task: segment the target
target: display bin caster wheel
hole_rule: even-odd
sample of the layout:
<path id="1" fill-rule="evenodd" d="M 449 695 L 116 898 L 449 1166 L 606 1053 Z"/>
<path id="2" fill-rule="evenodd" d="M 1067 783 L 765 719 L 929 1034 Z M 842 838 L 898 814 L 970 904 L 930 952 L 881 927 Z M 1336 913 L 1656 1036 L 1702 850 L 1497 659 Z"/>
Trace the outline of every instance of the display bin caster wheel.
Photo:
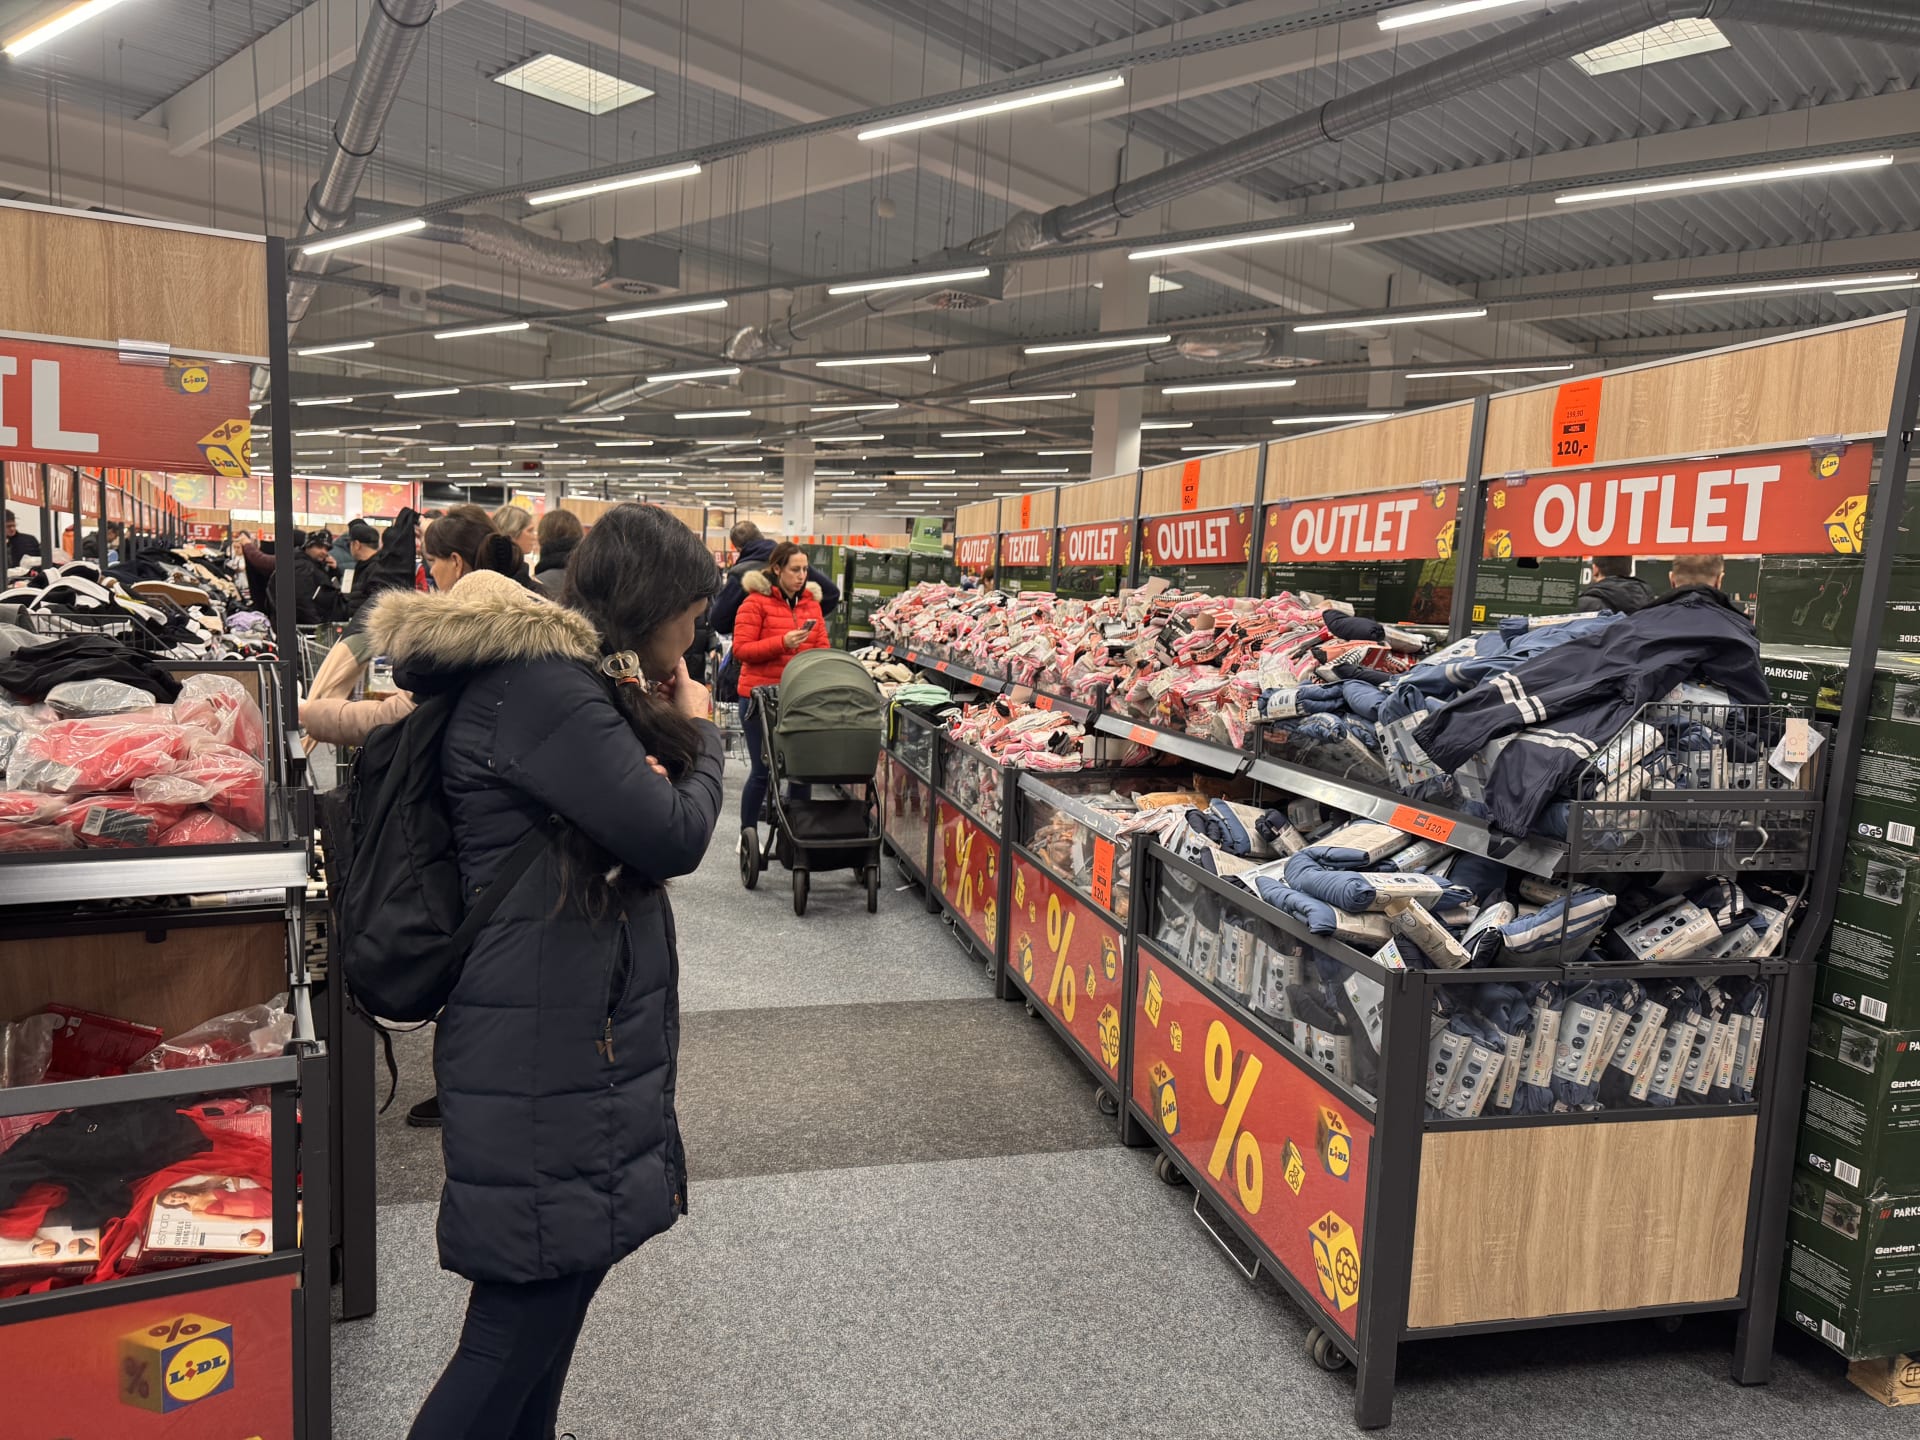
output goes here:
<path id="1" fill-rule="evenodd" d="M 1309 1356 L 1318 1367 L 1328 1372 L 1337 1372 L 1345 1369 L 1351 1364 L 1347 1356 L 1326 1333 L 1316 1328 L 1309 1333 L 1306 1346 Z"/>
<path id="2" fill-rule="evenodd" d="M 1155 1177 L 1166 1185 L 1177 1188 L 1186 1186 L 1188 1182 L 1184 1175 L 1164 1152 L 1155 1159 L 1154 1170 Z"/>
<path id="3" fill-rule="evenodd" d="M 1040 1012 L 1031 1001 L 1027 1001 L 1024 1005 L 1025 1011 L 1029 1018 L 1038 1019 Z"/>
<path id="4" fill-rule="evenodd" d="M 793 870 L 793 905 L 796 916 L 804 916 L 809 896 L 809 877 L 806 869 Z"/>
<path id="5" fill-rule="evenodd" d="M 869 914 L 877 913 L 880 888 L 880 866 L 876 863 L 866 868 L 867 910 Z"/>
<path id="6" fill-rule="evenodd" d="M 1119 1113 L 1119 1102 L 1105 1087 L 1096 1085 L 1094 1092 L 1094 1100 L 1099 1113 L 1107 1117 L 1116 1117 Z"/>
<path id="7" fill-rule="evenodd" d="M 763 869 L 763 862 L 756 830 L 742 830 L 738 848 L 739 866 L 743 887 L 749 891 L 756 889 Z"/>
<path id="8" fill-rule="evenodd" d="M 1658 1319 L 1653 1322 L 1656 1328 L 1661 1334 L 1671 1336 L 1677 1334 L 1682 1328 L 1684 1321 L 1684 1317 L 1680 1315 L 1670 1315 Z"/>

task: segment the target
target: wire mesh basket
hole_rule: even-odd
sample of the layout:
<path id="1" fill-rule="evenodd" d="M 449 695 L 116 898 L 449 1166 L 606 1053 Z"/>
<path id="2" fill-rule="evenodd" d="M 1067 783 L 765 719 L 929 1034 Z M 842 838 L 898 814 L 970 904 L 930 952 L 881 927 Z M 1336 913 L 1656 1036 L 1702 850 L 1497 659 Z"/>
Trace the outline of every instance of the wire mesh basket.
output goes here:
<path id="1" fill-rule="evenodd" d="M 1783 706 L 1663 701 L 1644 706 L 1620 733 L 1582 766 L 1566 815 L 1569 870 L 1574 871 L 1676 870 L 1719 873 L 1758 870 L 1793 871 L 1811 868 L 1824 790 L 1830 731 Z"/>
<path id="2" fill-rule="evenodd" d="M 23 617 L 33 633 L 52 639 L 79 636 L 106 636 L 131 649 L 144 653 L 161 654 L 167 647 L 139 618 L 121 611 L 72 611 L 28 610 Z"/>

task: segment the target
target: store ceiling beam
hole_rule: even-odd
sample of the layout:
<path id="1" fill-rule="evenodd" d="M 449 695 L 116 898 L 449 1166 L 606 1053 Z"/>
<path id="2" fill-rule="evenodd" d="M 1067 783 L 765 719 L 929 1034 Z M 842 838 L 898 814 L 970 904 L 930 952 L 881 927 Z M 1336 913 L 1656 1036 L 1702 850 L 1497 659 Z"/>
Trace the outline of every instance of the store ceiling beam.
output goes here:
<path id="1" fill-rule="evenodd" d="M 167 131 L 169 150 L 175 155 L 191 154 L 353 65 L 374 0 L 319 0 L 206 72 L 140 118 Z M 462 0 L 438 0 L 435 13 L 444 13 Z"/>

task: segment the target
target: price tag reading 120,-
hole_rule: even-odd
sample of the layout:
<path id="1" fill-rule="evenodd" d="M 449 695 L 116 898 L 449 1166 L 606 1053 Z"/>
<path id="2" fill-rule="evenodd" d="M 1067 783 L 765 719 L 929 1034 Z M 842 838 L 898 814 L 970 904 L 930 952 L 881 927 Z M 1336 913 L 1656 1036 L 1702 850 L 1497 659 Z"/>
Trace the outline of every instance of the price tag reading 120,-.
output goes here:
<path id="1" fill-rule="evenodd" d="M 1103 836 L 1095 836 L 1093 842 L 1093 856 L 1091 886 L 1091 896 L 1095 903 L 1103 909 L 1111 912 L 1113 908 L 1113 886 L 1115 863 L 1115 846 L 1113 841 Z"/>
<path id="2" fill-rule="evenodd" d="M 1387 820 L 1390 825 L 1405 832 L 1441 843 L 1448 843 L 1455 829 L 1454 821 L 1408 806 L 1401 805 L 1396 807 Z"/>

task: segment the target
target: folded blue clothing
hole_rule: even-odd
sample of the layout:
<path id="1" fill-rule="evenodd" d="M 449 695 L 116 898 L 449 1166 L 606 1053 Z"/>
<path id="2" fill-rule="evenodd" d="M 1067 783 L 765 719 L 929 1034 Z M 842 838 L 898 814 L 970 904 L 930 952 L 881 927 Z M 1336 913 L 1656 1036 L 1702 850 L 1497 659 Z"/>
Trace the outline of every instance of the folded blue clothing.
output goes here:
<path id="1" fill-rule="evenodd" d="M 1340 640 L 1385 643 L 1385 630 L 1382 622 L 1376 619 L 1347 614 L 1339 610 L 1329 609 L 1322 612 L 1321 621 L 1333 636 Z"/>
<path id="2" fill-rule="evenodd" d="M 1444 883 L 1418 873 L 1403 873 L 1385 864 L 1376 869 L 1364 850 L 1319 844 L 1289 858 L 1283 870 L 1287 886 L 1337 908 L 1355 913 L 1383 909 L 1388 899 L 1415 899 L 1428 904 L 1436 903 L 1446 891 Z"/>
<path id="3" fill-rule="evenodd" d="M 1467 891 L 1475 903 L 1482 903 L 1504 896 L 1510 877 L 1509 868 L 1498 861 L 1476 854 L 1461 852 L 1455 856 L 1448 872 L 1448 879 L 1451 884 Z"/>
<path id="4" fill-rule="evenodd" d="M 1295 701 L 1298 712 L 1303 715 L 1330 714 L 1340 714 L 1347 706 L 1342 684 L 1336 683 L 1300 686 L 1295 690 Z"/>
<path id="5" fill-rule="evenodd" d="M 1248 817 L 1225 799 L 1216 799 L 1207 810 L 1188 808 L 1187 823 L 1191 828 L 1228 853 L 1241 858 L 1263 854 L 1270 847 L 1248 827 Z"/>
<path id="6" fill-rule="evenodd" d="M 1306 925 L 1310 932 L 1318 936 L 1333 936 L 1337 931 L 1337 917 L 1333 906 L 1293 889 L 1282 881 L 1271 876 L 1257 876 L 1254 880 L 1255 888 L 1261 899 L 1276 909 Z"/>
<path id="7" fill-rule="evenodd" d="M 1342 681 L 1340 685 L 1344 701 L 1349 711 L 1355 716 L 1370 723 L 1377 721 L 1387 701 L 1388 692 L 1380 686 L 1361 679 Z"/>
<path id="8" fill-rule="evenodd" d="M 1524 916 L 1501 928 L 1504 963 L 1518 967 L 1565 964 L 1578 959 L 1609 921 L 1618 901 L 1613 894 L 1584 886 L 1568 896 L 1557 899 L 1530 916 Z"/>

